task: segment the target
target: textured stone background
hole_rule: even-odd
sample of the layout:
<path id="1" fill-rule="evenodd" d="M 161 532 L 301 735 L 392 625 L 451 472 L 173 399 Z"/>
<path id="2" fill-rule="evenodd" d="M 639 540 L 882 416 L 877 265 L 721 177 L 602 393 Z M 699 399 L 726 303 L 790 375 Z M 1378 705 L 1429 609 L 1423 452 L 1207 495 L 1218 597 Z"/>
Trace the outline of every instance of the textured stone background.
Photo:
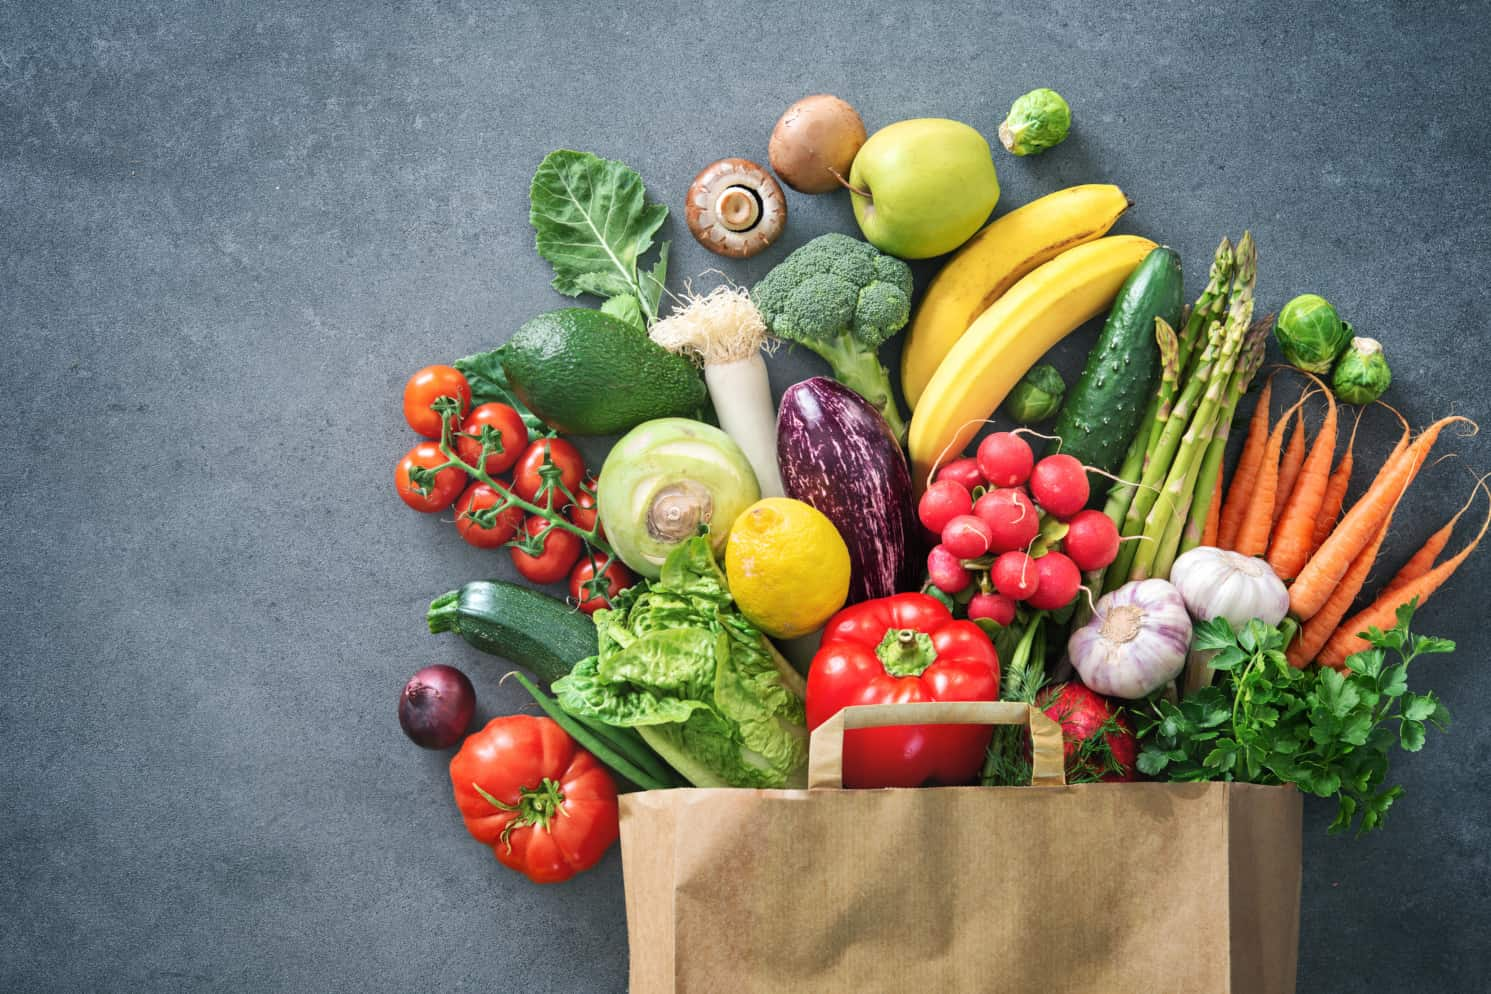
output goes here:
<path id="1" fill-rule="evenodd" d="M 0 631 L 6 688 L 0 696 L 0 988 L 18 991 L 623 991 L 627 960 L 619 857 L 563 887 L 534 889 L 468 839 L 450 802 L 444 756 L 412 748 L 393 719 L 397 688 L 422 663 L 452 661 L 473 674 L 486 715 L 522 707 L 519 691 L 496 686 L 502 665 L 421 630 L 427 599 L 469 577 L 507 573 L 504 556 L 466 548 L 447 523 L 406 511 L 390 491 L 390 467 L 411 441 L 397 399 L 409 371 L 496 344 L 526 317 L 559 304 L 526 222 L 528 178 L 545 151 L 565 145 L 625 159 L 676 212 L 693 172 L 725 153 L 762 157 L 772 121 L 797 96 L 828 89 L 855 102 L 872 128 L 910 116 L 958 116 L 992 135 L 1012 97 L 1036 85 L 1056 85 L 1074 105 L 1078 128 L 1063 148 L 1031 162 L 998 153 L 1004 209 L 1073 182 L 1118 181 L 1139 204 L 1118 229 L 1148 233 L 1181 249 L 1193 293 L 1217 238 L 1250 225 L 1261 244 L 1263 306 L 1317 289 L 1388 347 L 1397 378 L 1391 397 L 1416 424 L 1451 409 L 1484 420 L 1491 83 L 1485 4 L 1362 6 L 1267 3 L 956 5 L 645 4 L 239 3 L 18 3 L 0 6 L 0 390 L 6 412 L 0 442 Z M 1394 766 L 1409 792 L 1384 832 L 1360 841 L 1326 838 L 1327 806 L 1308 805 L 1301 992 L 1478 991 L 1489 989 L 1491 679 L 1483 621 L 1491 553 L 1485 553 L 1423 613 L 1424 629 L 1461 639 L 1459 656 L 1426 662 L 1414 683 L 1440 689 L 1459 723 Z M 1394 565 L 1465 497 L 1473 473 L 1491 469 L 1491 444 L 1477 438 L 1415 488 L 1388 553 Z M 846 199 L 792 196 L 790 237 L 751 265 L 720 264 L 670 221 L 677 278 L 716 266 L 749 281 L 814 233 L 854 229 Z M 782 356 L 772 366 L 778 389 L 816 368 L 807 357 Z M 1362 453 L 1385 449 L 1385 418 L 1363 427 Z"/>

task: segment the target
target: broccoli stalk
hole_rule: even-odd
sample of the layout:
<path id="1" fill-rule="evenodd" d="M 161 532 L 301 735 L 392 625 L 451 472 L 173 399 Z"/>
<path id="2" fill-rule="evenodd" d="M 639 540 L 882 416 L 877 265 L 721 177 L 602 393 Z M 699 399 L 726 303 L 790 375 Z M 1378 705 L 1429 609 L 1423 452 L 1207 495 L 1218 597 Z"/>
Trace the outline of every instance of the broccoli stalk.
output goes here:
<path id="1" fill-rule="evenodd" d="M 854 391 L 879 410 L 887 425 L 898 440 L 904 440 L 907 427 L 895 400 L 888 371 L 879 360 L 876 352 L 867 348 L 847 334 L 828 339 L 799 339 L 793 340 L 821 356 L 829 365 L 835 379 Z"/>
<path id="2" fill-rule="evenodd" d="M 790 254 L 753 289 L 752 296 L 773 336 L 811 349 L 829 363 L 835 378 L 877 407 L 897 439 L 904 439 L 907 428 L 896 404 L 888 372 L 878 358 L 878 347 L 908 323 L 913 285 L 911 270 L 903 261 L 882 253 L 869 244 L 841 233 L 821 235 Z"/>

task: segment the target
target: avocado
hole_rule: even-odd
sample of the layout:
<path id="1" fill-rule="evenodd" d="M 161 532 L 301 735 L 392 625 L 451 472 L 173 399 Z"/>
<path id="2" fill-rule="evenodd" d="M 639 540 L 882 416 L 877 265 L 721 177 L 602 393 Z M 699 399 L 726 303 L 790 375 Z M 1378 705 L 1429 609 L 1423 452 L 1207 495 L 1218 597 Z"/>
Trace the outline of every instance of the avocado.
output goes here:
<path id="1" fill-rule="evenodd" d="M 499 350 L 502 366 L 517 397 L 549 425 L 568 435 L 615 435 L 656 417 L 695 417 L 706 403 L 706 388 L 695 366 L 687 359 L 657 346 L 641 328 L 602 312 L 584 308 L 566 308 L 536 316 L 524 324 Z"/>

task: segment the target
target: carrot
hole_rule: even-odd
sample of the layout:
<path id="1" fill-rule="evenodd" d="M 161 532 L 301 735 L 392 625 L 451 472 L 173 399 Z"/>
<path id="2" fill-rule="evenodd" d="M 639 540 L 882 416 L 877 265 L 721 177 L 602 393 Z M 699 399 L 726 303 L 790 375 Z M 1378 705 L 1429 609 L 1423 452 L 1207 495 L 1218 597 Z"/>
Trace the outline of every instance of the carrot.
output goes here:
<path id="1" fill-rule="evenodd" d="M 1316 519 L 1311 539 L 1310 551 L 1312 555 L 1324 541 L 1340 517 L 1354 464 L 1354 443 L 1363 408 L 1358 408 L 1357 416 L 1344 453 L 1329 479 L 1321 509 Z"/>
<path id="2" fill-rule="evenodd" d="M 1453 557 L 1391 591 L 1382 593 L 1366 608 L 1338 627 L 1316 660 L 1321 665 L 1342 669 L 1350 655 L 1368 647 L 1367 641 L 1358 634 L 1374 627 L 1385 631 L 1395 625 L 1397 610 L 1415 599 L 1420 606 L 1439 589 L 1476 548 L 1491 524 L 1491 503 L 1488 503 L 1488 513 L 1477 535 Z M 1484 481 L 1477 483 L 1477 489 L 1484 489 Z"/>
<path id="3" fill-rule="evenodd" d="M 1345 516 L 1300 572 L 1290 590 L 1291 613 L 1303 623 L 1320 610 L 1355 558 L 1371 540 L 1386 519 L 1392 507 L 1412 481 L 1444 428 L 1452 423 L 1470 420 L 1460 416 L 1451 416 L 1434 422 L 1402 451 L 1385 462 L 1367 491 Z"/>
<path id="4" fill-rule="evenodd" d="M 1218 465 L 1215 485 L 1213 489 L 1213 498 L 1210 502 L 1202 534 L 1201 545 L 1206 546 L 1216 546 L 1220 525 L 1223 485 L 1223 476 L 1222 467 Z"/>
<path id="5" fill-rule="evenodd" d="M 1292 580 L 1308 560 L 1313 550 L 1311 545 L 1315 524 L 1325 499 L 1337 436 L 1337 408 L 1330 390 L 1324 390 L 1328 405 L 1327 415 L 1305 459 L 1300 464 L 1293 487 L 1282 501 L 1283 509 L 1276 521 L 1266 559 L 1277 575 L 1285 581 Z M 1301 414 L 1297 437 L 1304 435 L 1304 420 Z M 1284 494 L 1281 470 L 1280 495 Z"/>
<path id="6" fill-rule="evenodd" d="M 1384 587 L 1379 596 L 1389 594 L 1429 572 L 1438 557 L 1446 547 L 1456 525 L 1474 501 L 1476 490 L 1461 508 L 1439 529 L 1424 544 L 1403 566 Z M 1483 477 L 1478 483 L 1485 482 Z"/>
<path id="7" fill-rule="evenodd" d="M 1302 397 L 1282 417 L 1268 436 L 1256 481 L 1233 547 L 1235 551 L 1247 556 L 1262 556 L 1266 550 L 1272 522 L 1272 510 L 1275 503 L 1284 430 L 1306 399 Z"/>
<path id="8" fill-rule="evenodd" d="M 1303 409 L 1301 409 L 1282 457 L 1278 475 L 1275 504 L 1271 512 L 1271 526 L 1276 525 L 1281 516 L 1287 501 L 1292 494 L 1303 464 L 1306 448 L 1306 423 Z"/>
<path id="9" fill-rule="evenodd" d="M 1257 401 L 1243 449 L 1223 506 L 1216 544 L 1225 549 L 1234 549 L 1237 535 L 1249 504 L 1249 499 L 1256 484 L 1269 431 L 1268 419 L 1271 396 L 1272 375 L 1263 386 Z"/>
<path id="10" fill-rule="evenodd" d="M 1298 637 L 1288 649 L 1287 657 L 1292 667 L 1302 668 L 1313 661 L 1331 637 L 1364 586 L 1382 545 L 1390 531 L 1390 520 L 1379 529 L 1375 538 L 1354 559 L 1340 583 L 1333 591 L 1323 607 L 1301 627 Z"/>

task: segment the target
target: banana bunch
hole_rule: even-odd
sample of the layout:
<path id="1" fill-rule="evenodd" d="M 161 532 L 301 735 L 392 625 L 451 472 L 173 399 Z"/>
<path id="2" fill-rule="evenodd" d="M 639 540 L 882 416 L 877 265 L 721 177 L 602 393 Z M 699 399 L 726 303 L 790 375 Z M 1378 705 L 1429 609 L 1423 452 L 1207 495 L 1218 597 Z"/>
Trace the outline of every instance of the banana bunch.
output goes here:
<path id="1" fill-rule="evenodd" d="M 1080 325 L 1107 310 L 1127 276 L 1156 243 L 1137 236 L 1103 237 L 1131 203 L 1118 187 L 1104 183 L 1073 187 L 1042 197 L 992 222 L 965 244 L 934 278 L 917 311 L 903 349 L 902 386 L 913 411 L 908 441 L 917 488 L 925 488 L 934 463 L 955 458 L 1020 378 L 1048 349 Z"/>

